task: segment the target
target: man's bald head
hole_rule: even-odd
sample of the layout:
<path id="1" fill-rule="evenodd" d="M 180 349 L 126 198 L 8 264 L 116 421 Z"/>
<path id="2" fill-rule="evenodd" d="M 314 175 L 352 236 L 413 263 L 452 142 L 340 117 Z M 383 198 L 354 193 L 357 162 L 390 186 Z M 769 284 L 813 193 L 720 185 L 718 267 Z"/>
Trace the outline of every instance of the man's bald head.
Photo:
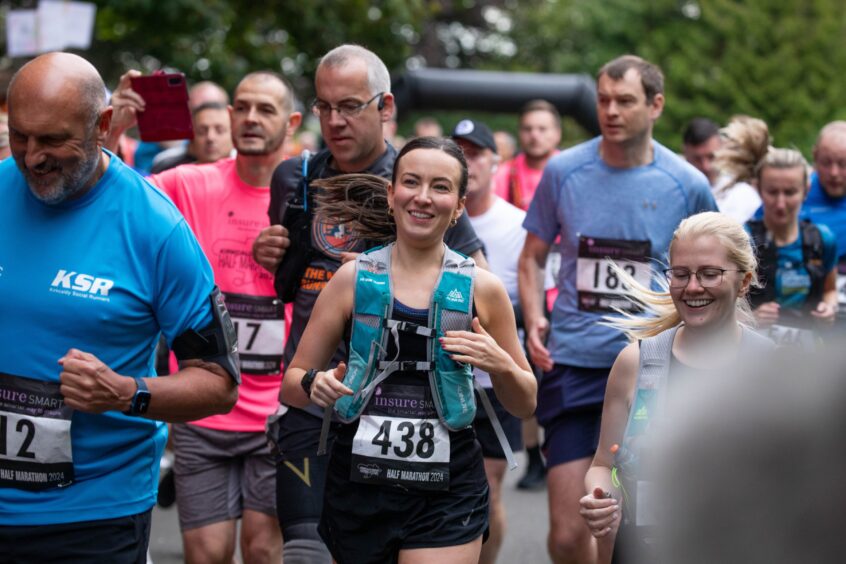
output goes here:
<path id="1" fill-rule="evenodd" d="M 83 58 L 73 54 L 57 52 L 42 55 L 27 63 L 15 73 L 10 82 L 7 95 L 9 114 L 14 115 L 15 98 L 31 100 L 36 99 L 48 104 L 58 104 L 68 111 L 79 112 L 85 119 L 87 124 L 92 127 L 107 104 L 105 85 L 96 68 Z"/>
<path id="2" fill-rule="evenodd" d="M 839 198 L 846 196 L 846 121 L 834 121 L 824 126 L 820 132 L 813 152 L 815 168 L 822 188 L 830 197 Z"/>
<path id="3" fill-rule="evenodd" d="M 106 104 L 104 84 L 95 68 L 79 56 L 63 53 L 50 53 L 36 58 L 22 67 L 13 77 L 8 92 L 10 146 L 13 158 L 35 196 L 45 203 L 54 204 L 84 195 L 105 172 L 110 160 L 101 150 L 110 126 L 111 110 Z"/>

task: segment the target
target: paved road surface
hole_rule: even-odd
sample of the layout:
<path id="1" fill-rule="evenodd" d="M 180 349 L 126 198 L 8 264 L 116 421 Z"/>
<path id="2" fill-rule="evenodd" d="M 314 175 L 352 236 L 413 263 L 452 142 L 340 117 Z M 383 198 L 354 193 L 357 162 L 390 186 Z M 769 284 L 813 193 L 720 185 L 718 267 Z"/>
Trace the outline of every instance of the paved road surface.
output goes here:
<path id="1" fill-rule="evenodd" d="M 522 475 L 524 458 L 520 457 L 521 466 L 514 471 L 507 473 L 504 488 L 504 500 L 508 514 L 508 531 L 498 560 L 498 564 L 546 564 L 550 562 L 546 549 L 546 539 L 548 516 L 546 490 L 535 492 L 524 492 L 516 489 L 514 485 Z M 152 531 L 150 545 L 152 559 L 155 564 L 175 564 L 183 562 L 181 541 L 178 528 L 176 509 L 173 507 L 166 510 L 156 508 L 153 513 Z"/>

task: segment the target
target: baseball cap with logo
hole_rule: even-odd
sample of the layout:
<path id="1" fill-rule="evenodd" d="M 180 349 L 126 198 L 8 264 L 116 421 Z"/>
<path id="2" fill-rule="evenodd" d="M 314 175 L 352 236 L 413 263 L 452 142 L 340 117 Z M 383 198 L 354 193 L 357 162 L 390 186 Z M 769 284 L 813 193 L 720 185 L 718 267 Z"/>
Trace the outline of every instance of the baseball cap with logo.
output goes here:
<path id="1" fill-rule="evenodd" d="M 451 136 L 454 140 L 463 139 L 477 146 L 490 149 L 495 153 L 497 152 L 496 144 L 491 131 L 484 123 L 468 119 L 463 119 L 455 127 Z"/>

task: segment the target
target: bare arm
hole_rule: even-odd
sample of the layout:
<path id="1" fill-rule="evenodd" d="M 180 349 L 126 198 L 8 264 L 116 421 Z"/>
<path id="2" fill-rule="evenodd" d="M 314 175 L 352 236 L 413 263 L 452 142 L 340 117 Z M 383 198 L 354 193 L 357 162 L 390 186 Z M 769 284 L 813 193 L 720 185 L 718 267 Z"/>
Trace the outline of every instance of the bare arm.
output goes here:
<path id="1" fill-rule="evenodd" d="M 580 499 L 581 513 L 593 535 L 597 538 L 600 554 L 610 553 L 620 520 L 621 496 L 619 490 L 612 484 L 611 471 L 614 464 L 612 446 L 622 443 L 636 381 L 639 362 L 639 348 L 636 342 L 627 346 L 618 356 L 609 374 L 602 416 L 599 444 L 591 466 L 585 476 L 586 495 Z"/>
<path id="2" fill-rule="evenodd" d="M 473 320 L 472 331 L 449 331 L 441 342 L 445 350 L 452 352 L 454 360 L 471 364 L 489 373 L 496 396 L 510 413 L 521 418 L 531 417 L 536 406 L 537 382 L 530 370 L 517 334 L 513 310 L 504 286 L 494 275 L 486 271 L 478 270 L 476 277 L 475 301 L 477 307 L 478 317 Z"/>
<path id="3" fill-rule="evenodd" d="M 144 378 L 151 395 L 148 411 L 143 417 L 172 422 L 190 421 L 217 414 L 230 412 L 238 397 L 237 385 L 225 370 L 219 365 L 199 360 L 183 361 L 180 371 L 170 376 Z M 119 375 L 94 355 L 77 349 L 70 349 L 66 355 L 59 360 L 62 370 L 60 376 L 61 390 L 67 404 L 75 409 L 88 413 L 102 413 L 106 411 L 128 411 L 137 387 L 133 377 Z"/>
<path id="4" fill-rule="evenodd" d="M 343 264 L 319 295 L 295 355 L 286 371 L 280 391 L 280 402 L 297 407 L 305 407 L 312 401 L 322 407 L 332 404 L 337 397 L 352 392 L 340 382 L 344 374 L 343 362 L 335 370 L 319 371 L 313 383 L 311 397 L 306 396 L 301 384 L 305 372 L 310 369 L 324 369 L 330 361 L 344 335 L 344 329 L 352 313 L 355 267 L 353 262 Z"/>
<path id="5" fill-rule="evenodd" d="M 469 256 L 473 259 L 478 267 L 485 270 L 491 270 L 485 256 L 481 249 L 478 249 Z"/>
<path id="6" fill-rule="evenodd" d="M 520 302 L 524 317 L 524 323 L 527 334 L 527 348 L 534 364 L 545 371 L 552 370 L 553 362 L 550 354 L 544 343 L 549 330 L 549 323 L 544 314 L 544 270 L 550 247 L 551 246 L 532 233 L 528 233 L 518 264 L 518 278 Z"/>

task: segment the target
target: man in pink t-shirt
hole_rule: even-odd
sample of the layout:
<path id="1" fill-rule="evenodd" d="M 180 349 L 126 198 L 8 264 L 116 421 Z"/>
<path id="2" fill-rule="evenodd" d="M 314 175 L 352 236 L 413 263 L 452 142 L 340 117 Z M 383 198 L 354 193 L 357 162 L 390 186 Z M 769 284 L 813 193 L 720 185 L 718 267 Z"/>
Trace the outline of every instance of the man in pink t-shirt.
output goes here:
<path id="1" fill-rule="evenodd" d="M 254 262 L 251 255 L 252 241 L 268 223 L 269 187 L 272 172 L 284 158 L 283 143 L 299 124 L 302 116 L 294 110 L 293 91 L 284 79 L 273 72 L 261 71 L 247 75 L 235 90 L 233 105 L 229 108 L 235 157 L 200 165 L 184 165 L 149 177 L 152 182 L 168 194 L 184 215 L 209 260 L 238 334 L 242 379 L 238 400 L 231 413 L 173 426 L 177 501 L 186 562 L 231 561 L 235 553 L 236 519 L 242 518 L 240 547 L 245 562 L 281 562 L 282 541 L 276 513 L 275 463 L 264 434 L 265 419 L 275 410 L 281 381 L 285 330 L 283 304 L 276 298 L 272 276 Z M 129 72 L 122 80 L 113 100 L 114 110 L 125 117 L 120 126 L 131 125 L 135 111 L 143 110 L 143 100 L 129 88 Z"/>
<path id="2" fill-rule="evenodd" d="M 524 105 L 519 114 L 519 136 L 520 153 L 514 158 L 500 165 L 494 180 L 495 194 L 523 210 L 527 210 L 548 160 L 558 152 L 558 146 L 561 140 L 560 114 L 554 105 L 544 100 L 533 100 Z"/>

